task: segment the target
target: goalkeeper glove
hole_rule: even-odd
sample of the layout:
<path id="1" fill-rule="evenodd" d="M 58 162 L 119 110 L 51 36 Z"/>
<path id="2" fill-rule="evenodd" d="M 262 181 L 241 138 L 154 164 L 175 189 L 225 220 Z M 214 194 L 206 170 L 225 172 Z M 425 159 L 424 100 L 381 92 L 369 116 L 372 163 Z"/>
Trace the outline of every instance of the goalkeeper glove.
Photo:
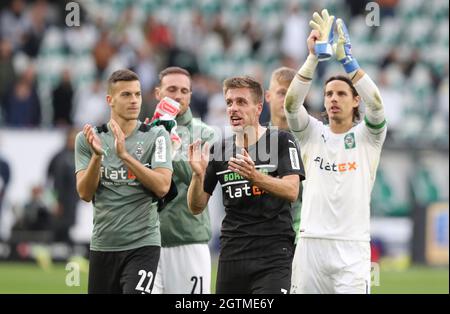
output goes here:
<path id="1" fill-rule="evenodd" d="M 180 110 L 180 104 L 174 100 L 168 97 L 164 97 L 157 105 L 153 116 L 151 120 L 146 119 L 145 123 L 151 126 L 157 126 L 162 125 L 170 133 L 170 137 L 172 146 L 172 158 L 174 157 L 178 150 L 181 146 L 181 139 L 176 131 L 177 125 L 175 119 Z"/>
<path id="2" fill-rule="evenodd" d="M 174 127 L 176 127 L 177 124 L 175 120 L 163 120 L 159 118 L 157 119 L 155 119 L 151 122 L 146 123 L 152 127 L 157 126 L 162 126 L 170 133 Z"/>
<path id="3" fill-rule="evenodd" d="M 309 24 L 312 28 L 318 30 L 320 33 L 320 38 L 316 41 L 315 48 L 315 53 L 319 61 L 324 61 L 330 59 L 332 55 L 333 32 L 334 20 L 334 16 L 330 16 L 327 9 L 323 9 L 321 17 L 317 12 L 314 12 L 313 17 Z"/>
<path id="4" fill-rule="evenodd" d="M 336 22 L 337 28 L 338 38 L 337 36 L 337 41 L 333 46 L 336 58 L 343 66 L 346 73 L 350 74 L 356 72 L 360 67 L 356 59 L 352 56 L 350 39 L 348 31 L 343 21 L 339 18 Z"/>
<path id="5" fill-rule="evenodd" d="M 155 112 L 150 122 L 151 122 L 156 119 L 159 119 L 163 117 L 163 120 L 172 120 L 176 117 L 180 110 L 180 104 L 174 100 L 168 97 L 164 97 L 157 105 L 155 111 Z"/>

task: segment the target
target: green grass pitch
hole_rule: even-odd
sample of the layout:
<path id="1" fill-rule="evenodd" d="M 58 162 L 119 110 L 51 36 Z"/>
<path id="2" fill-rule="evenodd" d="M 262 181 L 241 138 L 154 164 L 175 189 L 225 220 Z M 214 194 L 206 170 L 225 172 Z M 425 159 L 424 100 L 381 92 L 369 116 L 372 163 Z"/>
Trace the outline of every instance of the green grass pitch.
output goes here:
<path id="1" fill-rule="evenodd" d="M 46 271 L 41 268 L 35 263 L 9 263 L 5 262 L 0 264 L 0 293 L 5 294 L 28 294 L 32 293 L 45 294 L 82 294 L 87 292 L 87 272 L 80 272 L 79 281 L 79 286 L 74 285 L 70 286 L 66 285 L 66 279 L 70 282 L 75 283 L 77 278 L 69 273 L 65 268 L 65 264 L 54 264 L 52 268 Z M 372 293 L 378 294 L 442 293 L 449 294 L 449 272 L 448 268 L 433 268 L 420 266 L 416 266 L 404 271 L 382 271 L 380 275 L 380 286 L 372 286 Z M 214 287 L 216 267 L 216 263 L 213 263 L 212 288 L 214 292 Z"/>

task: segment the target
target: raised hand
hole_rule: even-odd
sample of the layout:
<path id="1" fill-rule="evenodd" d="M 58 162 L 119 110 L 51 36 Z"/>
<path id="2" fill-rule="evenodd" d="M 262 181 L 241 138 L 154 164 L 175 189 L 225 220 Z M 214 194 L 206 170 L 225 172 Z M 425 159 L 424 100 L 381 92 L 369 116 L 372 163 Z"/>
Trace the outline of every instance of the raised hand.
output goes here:
<path id="1" fill-rule="evenodd" d="M 350 37 L 347 29 L 342 19 L 338 18 L 336 21 L 337 34 L 338 34 L 336 43 L 333 46 L 334 51 L 337 59 L 343 66 L 347 74 L 355 71 L 359 69 L 359 65 L 355 58 L 352 56 Z"/>
<path id="2" fill-rule="evenodd" d="M 172 146 L 172 158 L 176 155 L 177 151 L 181 148 L 182 144 L 181 139 L 176 130 L 177 128 L 177 123 L 175 119 L 178 114 L 180 110 L 180 104 L 176 101 L 168 97 L 164 97 L 157 105 L 153 116 L 151 119 L 147 118 L 145 119 L 144 123 L 152 126 L 156 126 L 163 125 L 168 132 L 170 133 L 170 137 Z"/>
<path id="3" fill-rule="evenodd" d="M 248 153 L 245 149 L 241 149 L 242 154 L 236 154 L 237 159 L 232 157 L 228 163 L 228 169 L 237 173 L 250 181 L 254 181 L 255 178 L 257 174 L 257 170 L 256 170 L 254 161 L 253 161 Z"/>
<path id="4" fill-rule="evenodd" d="M 129 153 L 126 151 L 125 140 L 125 136 L 123 132 L 118 124 L 115 120 L 111 119 L 110 122 L 110 126 L 114 136 L 115 140 L 115 146 L 116 152 L 119 158 L 123 159 Z"/>
<path id="5" fill-rule="evenodd" d="M 314 12 L 313 17 L 309 24 L 312 28 L 320 32 L 320 36 L 317 41 L 315 47 L 315 53 L 320 61 L 324 61 L 329 59 L 332 55 L 333 32 L 334 20 L 334 16 L 330 16 L 327 9 L 322 10 L 322 15 L 320 15 L 316 12 Z"/>
<path id="6" fill-rule="evenodd" d="M 199 176 L 204 176 L 209 160 L 209 144 L 206 142 L 203 147 L 203 150 L 201 147 L 201 140 L 198 139 L 193 143 L 189 145 L 188 154 L 188 160 L 193 172 Z"/>
<path id="7" fill-rule="evenodd" d="M 94 154 L 99 155 L 99 156 L 104 154 L 103 153 L 102 144 L 100 139 L 94 130 L 94 129 L 91 125 L 87 124 L 83 127 L 83 133 Z"/>
<path id="8" fill-rule="evenodd" d="M 150 122 L 151 122 L 156 119 L 167 120 L 174 120 L 179 112 L 180 110 L 180 104 L 176 101 L 168 97 L 164 97 L 157 105 L 155 109 L 155 112 Z"/>
<path id="9" fill-rule="evenodd" d="M 307 46 L 310 54 L 315 55 L 316 53 L 315 49 L 316 43 L 319 40 L 320 36 L 320 32 L 317 30 L 313 29 L 307 39 Z"/>

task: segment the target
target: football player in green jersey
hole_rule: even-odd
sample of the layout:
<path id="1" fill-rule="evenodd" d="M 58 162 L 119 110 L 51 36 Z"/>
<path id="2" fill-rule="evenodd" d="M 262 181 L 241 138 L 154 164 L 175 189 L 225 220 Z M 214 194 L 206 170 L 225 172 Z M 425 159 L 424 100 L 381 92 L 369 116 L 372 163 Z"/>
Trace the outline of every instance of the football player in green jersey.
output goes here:
<path id="1" fill-rule="evenodd" d="M 188 71 L 179 67 L 170 67 L 161 71 L 159 75 L 159 83 L 156 89 L 156 97 L 160 102 L 155 111 L 155 115 L 169 115 L 176 121 L 176 129 L 181 141 L 181 146 L 173 158 L 173 179 L 178 191 L 178 196 L 167 204 L 165 208 L 160 212 L 161 247 L 161 255 L 156 276 L 154 288 L 152 293 L 167 294 L 210 294 L 211 268 L 211 260 L 208 242 L 211 238 L 211 227 L 209 213 L 207 209 L 200 214 L 195 216 L 190 212 L 187 202 L 187 191 L 192 175 L 192 171 L 187 160 L 187 149 L 194 139 L 201 138 L 202 143 L 208 142 L 212 143 L 214 139 L 213 129 L 205 124 L 199 118 L 193 118 L 190 107 L 191 95 L 191 77 Z M 174 100 L 179 107 L 171 109 Z"/>
<path id="2" fill-rule="evenodd" d="M 75 153 L 77 190 L 81 198 L 86 201 L 92 201 L 94 206 L 94 227 L 90 247 L 90 260 L 88 293 L 151 293 L 160 255 L 160 236 L 157 201 L 169 191 L 172 174 L 172 165 L 169 133 L 161 126 L 151 127 L 138 121 L 142 100 L 140 83 L 137 75 L 129 70 L 118 70 L 109 77 L 106 100 L 111 109 L 111 118 L 108 123 L 95 128 L 87 124 L 77 136 Z"/>

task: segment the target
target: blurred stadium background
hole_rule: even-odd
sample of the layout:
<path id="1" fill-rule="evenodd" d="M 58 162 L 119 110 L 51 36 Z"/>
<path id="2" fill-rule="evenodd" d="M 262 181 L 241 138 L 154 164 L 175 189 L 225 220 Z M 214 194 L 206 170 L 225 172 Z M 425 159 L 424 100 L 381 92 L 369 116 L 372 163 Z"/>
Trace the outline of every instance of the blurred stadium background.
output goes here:
<path id="1" fill-rule="evenodd" d="M 354 55 L 378 85 L 384 100 L 389 129 L 372 198 L 372 257 L 380 269 L 380 286 L 372 288 L 374 293 L 448 293 L 449 197 L 449 93 L 448 56 L 449 2 L 445 0 L 379 0 L 370 3 L 364 0 L 135 0 L 87 0 L 70 2 L 81 9 L 79 26 L 68 26 L 67 21 L 77 22 L 76 16 L 69 19 L 68 1 L 35 0 L 9 0 L 0 2 L 0 157 L 0 221 L 0 293 L 86 293 L 86 263 L 79 257 L 86 256 L 92 223 L 91 205 L 78 200 L 73 192 L 73 169 L 70 130 L 79 128 L 85 123 L 100 124 L 108 119 L 109 112 L 104 100 L 104 81 L 116 68 L 131 68 L 140 75 L 144 96 L 142 119 L 152 115 L 155 104 L 153 90 L 159 71 L 170 64 L 185 67 L 193 74 L 193 95 L 191 107 L 195 115 L 212 125 L 225 125 L 225 106 L 221 92 L 221 81 L 230 75 L 248 74 L 258 78 L 266 87 L 272 70 L 282 65 L 298 68 L 308 54 L 304 43 L 309 32 L 308 22 L 313 12 L 324 8 L 347 21 L 352 39 Z M 313 115 L 322 112 L 322 85 L 325 78 L 342 70 L 336 61 L 320 64 L 307 104 Z M 223 213 L 220 197 L 215 196 L 209 205 L 215 234 L 210 244 L 213 253 L 217 254 L 220 223 Z M 68 260 L 81 266 L 80 286 L 71 287 L 66 284 Z M 370 26 L 370 16 L 378 13 L 379 25 Z M 261 121 L 269 121 L 270 113 L 266 105 Z"/>

